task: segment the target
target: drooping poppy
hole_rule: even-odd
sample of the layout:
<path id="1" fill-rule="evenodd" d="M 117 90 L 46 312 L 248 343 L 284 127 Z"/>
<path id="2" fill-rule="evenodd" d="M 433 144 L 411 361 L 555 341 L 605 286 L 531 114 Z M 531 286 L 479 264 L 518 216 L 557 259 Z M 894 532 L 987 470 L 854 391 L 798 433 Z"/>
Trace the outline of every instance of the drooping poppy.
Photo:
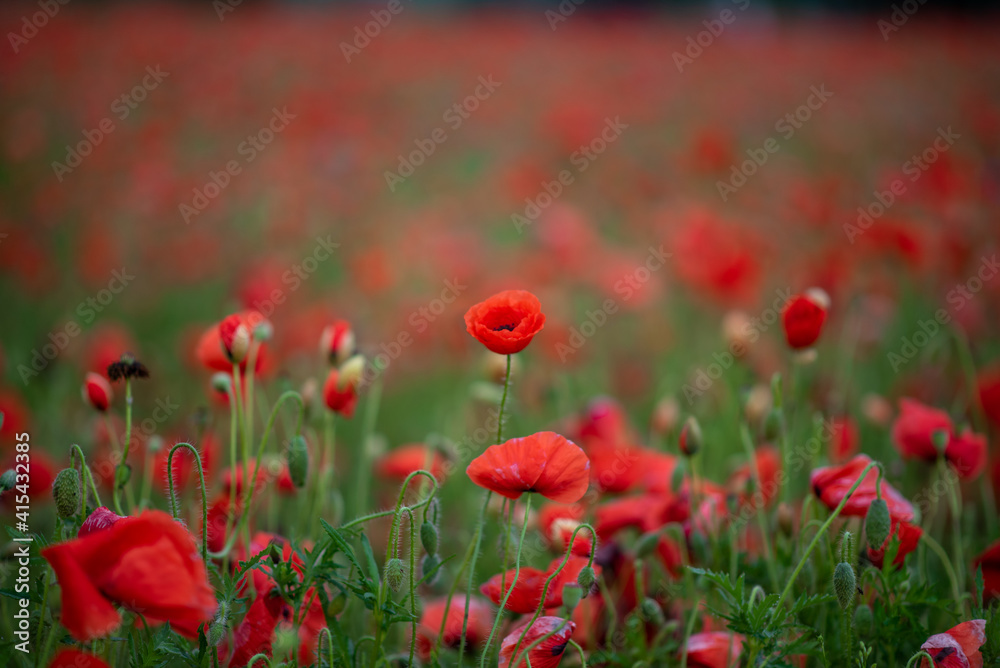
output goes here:
<path id="1" fill-rule="evenodd" d="M 471 307 L 465 315 L 466 331 L 494 353 L 505 355 L 515 354 L 523 350 L 543 327 L 545 322 L 545 316 L 542 312 L 538 298 L 530 292 L 521 290 L 507 290 Z"/>
<path id="2" fill-rule="evenodd" d="M 984 599 L 1000 599 L 1000 539 L 989 546 L 984 552 L 977 556 L 973 562 L 973 568 L 982 568 L 984 583 Z"/>
<path id="3" fill-rule="evenodd" d="M 897 537 L 900 543 L 896 557 L 893 561 L 893 565 L 897 567 L 902 566 L 907 555 L 915 550 L 923 533 L 922 529 L 918 526 L 905 521 L 892 520 L 890 534 L 879 549 L 875 550 L 869 547 L 868 552 L 869 558 L 876 567 L 882 568 L 883 564 L 885 551 L 892 540 Z"/>
<path id="4" fill-rule="evenodd" d="M 507 668 L 512 665 L 521 668 L 526 667 L 529 660 L 532 668 L 554 668 L 560 661 L 576 626 L 574 622 L 559 617 L 543 616 L 537 619 L 525 633 L 526 623 L 519 626 L 504 639 L 500 647 L 499 668 Z M 534 642 L 554 631 L 553 634 L 536 645 Z M 518 653 L 517 658 L 513 656 L 516 647 Z M 527 649 L 533 645 L 533 649 Z"/>
<path id="5" fill-rule="evenodd" d="M 93 654 L 86 653 L 76 649 L 61 649 L 49 664 L 49 668 L 110 668 L 110 666 L 99 657 Z"/>
<path id="6" fill-rule="evenodd" d="M 82 391 L 84 399 L 89 402 L 94 409 L 102 413 L 107 411 L 113 398 L 113 392 L 110 384 L 105 377 L 99 374 L 91 372 L 86 375 Z"/>
<path id="7" fill-rule="evenodd" d="M 738 665 L 743 645 L 743 637 L 738 634 L 717 631 L 693 634 L 687 641 L 687 665 L 691 668 L 730 668 Z"/>
<path id="8" fill-rule="evenodd" d="M 335 367 L 331 368 L 323 387 L 323 396 L 326 406 L 332 411 L 346 418 L 352 418 L 358 401 L 356 383 L 344 379 L 342 372 Z"/>
<path id="9" fill-rule="evenodd" d="M 915 458 L 930 462 L 936 461 L 939 455 L 938 450 L 933 441 L 935 432 L 944 432 L 949 439 L 953 432 L 952 421 L 946 412 L 925 405 L 913 399 L 903 398 L 899 401 L 900 413 L 893 424 L 891 434 L 893 443 L 900 454 L 905 458 Z"/>
<path id="10" fill-rule="evenodd" d="M 340 365 L 355 353 L 355 338 L 354 333 L 349 323 L 343 320 L 337 320 L 323 329 L 320 339 L 320 353 L 333 365 Z"/>
<path id="11" fill-rule="evenodd" d="M 980 648 L 986 641 L 985 632 L 986 621 L 981 619 L 963 622 L 943 633 L 931 636 L 920 648 L 932 656 L 934 665 L 930 666 L 926 658 L 921 659 L 921 668 L 982 668 L 983 660 Z"/>
<path id="12" fill-rule="evenodd" d="M 115 521 L 109 528 L 90 532 L 83 537 L 49 546 L 41 552 L 52 566 L 62 590 L 62 623 L 74 638 L 84 642 L 107 635 L 117 628 L 121 620 L 116 604 L 142 614 L 149 622 L 169 622 L 175 631 L 188 638 L 196 638 L 199 626 L 213 618 L 217 603 L 193 537 L 166 513 L 148 509 L 138 517 Z"/>
<path id="13" fill-rule="evenodd" d="M 553 501 L 561 503 L 573 503 L 581 499 L 588 489 L 590 462 L 582 449 L 562 436 L 553 432 L 540 432 L 529 436 L 511 439 L 502 444 L 490 446 L 485 452 L 470 463 L 466 472 L 476 484 L 511 499 L 516 499 L 526 492 L 536 492 Z"/>
<path id="14" fill-rule="evenodd" d="M 945 456 L 960 478 L 968 480 L 974 479 L 980 475 L 986 467 L 988 450 L 985 435 L 975 434 L 967 429 L 960 434 L 954 435 L 949 441 L 945 451 Z"/>
<path id="15" fill-rule="evenodd" d="M 831 510 L 836 508 L 859 477 L 862 471 L 872 460 L 866 455 L 860 453 L 842 466 L 821 467 L 813 470 L 810 477 L 811 484 L 814 494 Z M 873 467 L 866 475 L 863 481 L 849 498 L 842 511 L 843 516 L 864 517 L 871 503 L 876 497 L 878 470 Z M 882 496 L 887 504 L 892 518 L 909 522 L 914 516 L 912 505 L 887 481 L 883 479 L 881 488 Z"/>
<path id="16" fill-rule="evenodd" d="M 546 573 L 538 569 L 522 566 L 518 574 L 514 568 L 493 576 L 479 588 L 481 593 L 491 600 L 495 605 L 500 606 L 506 593 L 510 592 L 505 609 L 518 614 L 531 614 L 537 609 L 546 577 Z M 516 572 L 518 580 L 514 583 Z"/>
<path id="17" fill-rule="evenodd" d="M 782 324 L 788 345 L 794 350 L 799 350 L 811 347 L 819 338 L 826 320 L 829 307 L 829 299 L 821 290 L 813 289 L 802 294 L 792 296 L 786 303 L 782 311 Z"/>
<path id="18" fill-rule="evenodd" d="M 417 630 L 416 645 L 417 653 L 424 662 L 429 659 L 432 649 L 444 622 L 444 633 L 440 640 L 440 646 L 446 648 L 457 648 L 461 642 L 466 601 L 465 597 L 455 596 L 451 601 L 450 606 L 446 607 L 447 599 L 443 597 L 426 602 Z M 468 599 L 469 613 L 465 636 L 466 646 L 474 649 L 483 644 L 491 632 L 494 614 L 490 605 L 484 600 L 477 598 Z"/>

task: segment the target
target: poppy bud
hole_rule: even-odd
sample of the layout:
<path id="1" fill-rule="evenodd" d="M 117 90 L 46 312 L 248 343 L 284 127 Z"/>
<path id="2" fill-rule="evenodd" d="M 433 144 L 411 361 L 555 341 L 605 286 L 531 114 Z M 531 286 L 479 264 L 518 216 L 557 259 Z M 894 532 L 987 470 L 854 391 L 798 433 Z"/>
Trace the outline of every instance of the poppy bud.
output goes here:
<path id="1" fill-rule="evenodd" d="M 595 570 L 589 565 L 583 568 L 578 575 L 577 582 L 583 591 L 589 592 L 591 588 L 596 580 Z"/>
<path id="2" fill-rule="evenodd" d="M 272 562 L 277 565 L 283 562 L 283 551 L 280 545 L 275 541 L 271 541 L 268 546 L 268 556 Z"/>
<path id="3" fill-rule="evenodd" d="M 635 548 L 637 558 L 641 559 L 650 555 L 659 545 L 660 535 L 659 531 L 651 531 L 639 537 Z"/>
<path id="4" fill-rule="evenodd" d="M 309 467 L 309 454 L 306 442 L 304 437 L 300 435 L 296 435 L 290 440 L 286 454 L 286 459 L 289 475 L 294 486 L 300 489 L 305 486 Z"/>
<path id="5" fill-rule="evenodd" d="M 405 566 L 401 559 L 395 558 L 391 558 L 386 564 L 384 571 L 384 578 L 390 589 L 394 592 L 398 592 L 401 590 L 405 576 Z"/>
<path id="6" fill-rule="evenodd" d="M 883 499 L 876 499 L 872 501 L 866 514 L 865 523 L 865 530 L 869 546 L 873 550 L 880 550 L 889 536 L 891 529 L 891 520 L 887 502 Z"/>
<path id="7" fill-rule="evenodd" d="M 421 564 L 421 571 L 422 577 L 427 578 L 428 574 L 434 573 L 430 578 L 426 580 L 426 584 L 431 585 L 438 579 L 438 572 L 434 571 L 440 565 L 440 560 L 437 555 L 428 553 L 423 558 Z"/>
<path id="8" fill-rule="evenodd" d="M 6 492 L 14 488 L 16 483 L 16 472 L 12 469 L 7 469 L 0 477 L 0 493 Z"/>
<path id="9" fill-rule="evenodd" d="M 651 420 L 651 425 L 652 429 L 655 433 L 663 435 L 670 434 L 676 427 L 680 412 L 680 408 L 677 400 L 673 397 L 664 397 L 655 406 Z"/>
<path id="10" fill-rule="evenodd" d="M 931 440 L 939 455 L 944 455 L 947 447 L 950 436 L 948 432 L 944 430 L 936 430 L 931 435 Z"/>
<path id="11" fill-rule="evenodd" d="M 338 389 L 342 391 L 349 387 L 357 387 L 361 380 L 365 369 L 366 361 L 363 355 L 358 354 L 351 357 L 340 367 L 340 373 L 338 385 Z"/>
<path id="12" fill-rule="evenodd" d="M 209 628 L 207 636 L 209 645 L 214 647 L 219 645 L 223 638 L 225 638 L 228 630 L 228 609 L 225 599 L 219 602 L 218 613 Z"/>
<path id="13" fill-rule="evenodd" d="M 782 412 L 776 409 L 771 409 L 768 413 L 764 421 L 763 428 L 763 432 L 764 440 L 771 442 L 775 441 L 780 437 L 782 430 Z"/>
<path id="14" fill-rule="evenodd" d="M 661 607 L 656 601 L 648 597 L 641 602 L 641 610 L 643 619 L 658 627 L 662 626 L 664 622 L 664 615 Z"/>
<path id="15" fill-rule="evenodd" d="M 52 491 L 58 516 L 63 519 L 71 519 L 80 511 L 82 490 L 79 472 L 73 468 L 65 468 L 58 473 L 53 483 Z"/>
<path id="16" fill-rule="evenodd" d="M 347 418 L 352 417 L 358 400 L 358 396 L 354 385 L 348 384 L 342 384 L 340 371 L 336 368 L 332 368 L 324 384 L 323 390 L 324 402 L 329 409 Z"/>
<path id="17" fill-rule="evenodd" d="M 680 491 L 683 485 L 685 477 L 685 468 L 683 465 L 683 460 L 678 460 L 672 472 L 670 484 L 671 489 L 674 494 L 678 494 Z"/>
<path id="18" fill-rule="evenodd" d="M 830 300 L 827 294 L 819 288 L 811 288 L 802 294 L 791 297 L 785 305 L 782 312 L 782 324 L 788 346 L 794 350 L 800 350 L 812 347 L 819 337 L 826 319 L 830 304 Z"/>
<path id="19" fill-rule="evenodd" d="M 270 340 L 273 336 L 273 326 L 270 321 L 266 319 L 263 319 L 254 325 L 252 333 L 253 340 L 260 342 L 265 342 Z"/>
<path id="20" fill-rule="evenodd" d="M 131 466 L 127 464 L 119 464 L 115 470 L 115 483 L 118 489 L 122 489 L 129 481 L 131 477 Z"/>
<path id="21" fill-rule="evenodd" d="M 853 620 L 853 624 L 859 635 L 866 636 L 871 634 L 873 623 L 873 616 L 872 609 L 866 604 L 861 604 L 856 608 Z"/>
<path id="22" fill-rule="evenodd" d="M 221 347 L 228 360 L 235 364 L 241 364 L 246 357 L 249 348 L 251 336 L 250 331 L 239 315 L 234 314 L 226 317 L 219 325 L 219 332 Z"/>
<path id="23" fill-rule="evenodd" d="M 349 324 L 345 321 L 340 320 L 324 328 L 320 338 L 320 353 L 327 358 L 332 365 L 338 365 L 344 363 L 355 351 L 355 336 Z"/>
<path id="24" fill-rule="evenodd" d="M 679 438 L 679 446 L 682 453 L 686 456 L 690 457 L 695 455 L 701 449 L 702 443 L 702 435 L 698 421 L 694 416 L 689 416 L 686 421 Z"/>
<path id="25" fill-rule="evenodd" d="M 91 372 L 86 375 L 84 384 L 82 389 L 82 393 L 84 400 L 89 402 L 94 409 L 100 412 L 106 412 L 108 409 L 113 399 L 113 393 L 110 383 L 102 375 Z"/>
<path id="26" fill-rule="evenodd" d="M 438 533 L 436 527 L 430 521 L 424 521 L 421 526 L 420 531 L 420 537 L 423 548 L 427 554 L 436 554 L 438 547 Z"/>
<path id="27" fill-rule="evenodd" d="M 834 588 L 836 596 L 842 608 L 846 610 L 850 607 L 854 600 L 857 585 L 854 571 L 851 565 L 845 562 L 841 562 L 836 565 L 833 580 Z"/>
<path id="28" fill-rule="evenodd" d="M 228 373 L 221 372 L 213 374 L 211 381 L 214 391 L 231 394 L 232 390 L 232 379 Z"/>
<path id="29" fill-rule="evenodd" d="M 162 450 L 163 446 L 164 440 L 161 436 L 153 434 L 148 440 L 147 443 L 147 448 L 149 453 L 154 455 L 158 453 Z"/>
<path id="30" fill-rule="evenodd" d="M 567 609 L 571 611 L 574 610 L 581 600 L 583 592 L 582 588 L 577 583 L 568 583 L 563 586 L 562 593 L 562 600 Z"/>
<path id="31" fill-rule="evenodd" d="M 794 529 L 794 509 L 787 503 L 783 502 L 779 504 L 777 511 L 778 526 L 784 535 L 789 536 L 793 535 Z"/>

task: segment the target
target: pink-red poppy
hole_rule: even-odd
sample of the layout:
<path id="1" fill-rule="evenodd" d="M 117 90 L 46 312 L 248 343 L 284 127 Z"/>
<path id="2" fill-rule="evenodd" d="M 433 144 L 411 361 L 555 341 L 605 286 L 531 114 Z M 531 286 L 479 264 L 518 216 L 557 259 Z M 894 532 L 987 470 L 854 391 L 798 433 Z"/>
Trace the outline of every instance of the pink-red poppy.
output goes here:
<path id="1" fill-rule="evenodd" d="M 220 330 L 221 322 L 206 329 L 197 343 L 196 354 L 199 361 L 211 371 L 233 372 L 233 363 L 227 355 L 224 341 Z M 242 326 L 251 334 L 256 326 L 266 320 L 258 311 L 249 310 L 230 316 L 230 320 L 235 317 Z M 264 368 L 266 361 L 266 345 L 261 345 L 258 351 L 254 368 L 258 373 Z M 247 359 L 243 358 L 240 363 L 241 370 L 246 372 Z"/>
<path id="2" fill-rule="evenodd" d="M 983 668 L 983 660 L 980 648 L 986 641 L 985 632 L 986 621 L 981 619 L 964 622 L 942 633 L 931 636 L 920 648 L 928 653 L 933 659 L 934 666 L 930 666 L 926 658 L 921 660 L 921 668 Z"/>
<path id="3" fill-rule="evenodd" d="M 545 322 L 545 316 L 542 312 L 538 298 L 530 292 L 521 290 L 507 290 L 471 307 L 465 315 L 466 328 L 469 333 L 492 352 L 505 355 L 514 354 L 523 350 L 543 327 Z"/>
<path id="4" fill-rule="evenodd" d="M 83 395 L 85 400 L 89 402 L 94 409 L 102 413 L 107 411 L 113 398 L 113 392 L 110 384 L 104 376 L 91 372 L 86 375 L 83 387 Z"/>
<path id="5" fill-rule="evenodd" d="M 465 615 L 466 598 L 456 595 L 451 601 L 450 606 L 446 606 L 447 598 L 441 598 L 430 600 L 425 604 L 417 630 L 416 647 L 418 656 L 424 661 L 429 660 L 432 648 L 444 622 L 444 632 L 439 645 L 444 648 L 457 648 L 462 638 L 463 622 Z M 469 612 L 465 635 L 465 642 L 467 647 L 474 649 L 483 644 L 489 635 L 493 624 L 494 613 L 488 602 L 478 598 L 468 599 Z"/>
<path id="6" fill-rule="evenodd" d="M 83 522 L 77 534 L 78 539 L 84 537 L 92 533 L 109 528 L 121 520 L 126 519 L 125 517 L 118 515 L 105 506 L 101 506 L 94 510 Z"/>
<path id="7" fill-rule="evenodd" d="M 108 635 L 122 622 L 117 605 L 141 614 L 150 622 L 169 622 L 175 631 L 188 638 L 196 638 L 199 626 L 212 618 L 217 607 L 214 593 L 208 581 L 206 567 L 190 534 L 166 513 L 150 510 L 137 517 L 119 519 L 106 528 L 89 532 L 83 537 L 49 546 L 41 551 L 55 572 L 62 591 L 61 622 L 74 638 L 84 642 Z"/>
<path id="8" fill-rule="evenodd" d="M 716 631 L 693 634 L 687 641 L 687 665 L 691 668 L 731 668 L 738 665 L 744 641 L 742 635 Z"/>
<path id="9" fill-rule="evenodd" d="M 439 480 L 443 480 L 446 462 L 440 453 L 424 444 L 416 443 L 401 446 L 383 455 L 376 464 L 376 472 L 381 476 L 389 479 L 402 481 L 414 471 L 422 469 L 430 471 L 432 475 Z"/>
<path id="10" fill-rule="evenodd" d="M 346 418 L 352 418 L 358 401 L 356 383 L 345 378 L 337 367 L 331 368 L 323 387 L 323 398 L 328 409 Z"/>
<path id="11" fill-rule="evenodd" d="M 893 565 L 897 567 L 902 566 L 907 556 L 916 549 L 923 533 L 922 529 L 918 526 L 905 521 L 893 520 L 891 524 L 890 536 L 886 538 L 882 546 L 876 550 L 868 547 L 868 557 L 876 567 L 881 568 L 883 564 L 885 551 L 892 540 L 898 537 L 899 547 Z"/>
<path id="12" fill-rule="evenodd" d="M 48 668 L 110 668 L 108 664 L 99 657 L 93 654 L 86 653 L 76 649 L 61 649 L 48 665 Z"/>
<path id="13" fill-rule="evenodd" d="M 972 564 L 974 569 L 981 567 L 984 581 L 984 597 L 987 599 L 1000 599 L 1000 539 L 992 544 L 982 553 L 976 557 Z"/>
<path id="14" fill-rule="evenodd" d="M 967 480 L 977 478 L 986 467 L 988 452 L 986 437 L 967 429 L 959 434 L 952 436 L 946 448 L 945 456 L 960 478 Z"/>
<path id="15" fill-rule="evenodd" d="M 536 492 L 549 499 L 561 503 L 573 503 L 581 499 L 588 489 L 590 463 L 585 453 L 576 445 L 562 436 L 553 432 L 540 432 L 529 436 L 511 439 L 502 444 L 490 446 L 484 453 L 472 461 L 467 468 L 467 474 L 478 485 L 511 499 L 516 499 L 526 492 Z"/>
<path id="16" fill-rule="evenodd" d="M 948 440 L 953 432 L 952 421 L 946 412 L 925 405 L 913 399 L 903 398 L 899 402 L 900 412 L 893 424 L 891 432 L 893 443 L 903 457 L 920 459 L 931 462 L 936 461 L 940 455 L 934 443 L 934 435 L 939 432 L 943 432 Z"/>
<path id="17" fill-rule="evenodd" d="M 842 466 L 821 467 L 813 470 L 810 477 L 811 484 L 814 494 L 831 510 L 837 507 L 854 484 L 866 466 L 872 461 L 867 455 L 861 454 L 856 456 Z M 873 467 L 866 475 L 863 481 L 849 498 L 842 511 L 842 515 L 847 516 L 864 517 L 871 503 L 875 499 L 878 474 L 877 468 Z M 892 518 L 904 521 L 911 521 L 914 516 L 912 505 L 887 481 L 883 479 L 881 489 L 882 496 L 887 504 Z"/>
<path id="18" fill-rule="evenodd" d="M 511 592 L 504 609 L 520 614 L 531 614 L 537 609 L 546 577 L 546 573 L 538 569 L 522 566 L 514 584 L 516 570 L 512 569 L 493 576 L 480 587 L 480 591 L 495 604 L 499 606 L 507 592 Z"/>
<path id="19" fill-rule="evenodd" d="M 794 350 L 800 350 L 813 346 L 820 336 L 826 319 L 829 306 L 829 299 L 820 291 L 810 290 L 803 294 L 792 296 L 785 305 L 782 311 L 782 324 L 788 346 Z"/>
<path id="20" fill-rule="evenodd" d="M 531 668 L 553 668 L 558 665 L 576 627 L 574 622 L 559 617 L 541 616 L 525 631 L 527 622 L 514 629 L 503 641 L 500 649 L 499 668 L 506 668 L 510 667 L 525 668 L 530 660 Z M 534 643 L 554 630 L 553 634 L 535 646 Z M 513 656 L 516 647 L 518 653 L 516 657 Z M 527 649 L 533 645 L 533 649 Z"/>

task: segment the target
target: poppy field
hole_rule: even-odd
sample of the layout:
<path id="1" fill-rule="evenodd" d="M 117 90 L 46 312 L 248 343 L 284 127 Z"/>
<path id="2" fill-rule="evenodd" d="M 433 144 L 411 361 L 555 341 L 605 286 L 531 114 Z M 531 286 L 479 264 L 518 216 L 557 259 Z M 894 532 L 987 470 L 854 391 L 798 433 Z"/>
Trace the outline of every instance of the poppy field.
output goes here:
<path id="1" fill-rule="evenodd" d="M 995 668 L 1000 666 L 1000 79 L 995 14 L 957 15 L 914 1 L 863 14 L 800 14 L 739 0 L 672 10 L 563 3 L 458 10 L 396 0 L 368 5 L 41 2 L 0 7 L 5 39 L 0 85 L 0 665 L 22 668 L 185 667 Z"/>

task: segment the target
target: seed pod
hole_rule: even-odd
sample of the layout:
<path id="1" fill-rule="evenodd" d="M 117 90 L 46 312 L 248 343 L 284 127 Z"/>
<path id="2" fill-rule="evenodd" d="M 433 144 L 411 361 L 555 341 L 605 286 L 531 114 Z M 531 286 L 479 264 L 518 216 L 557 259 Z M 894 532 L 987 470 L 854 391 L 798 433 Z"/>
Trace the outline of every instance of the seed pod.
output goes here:
<path id="1" fill-rule="evenodd" d="M 891 520 L 887 504 L 884 499 L 875 499 L 872 502 L 866 514 L 865 523 L 865 530 L 869 546 L 873 550 L 880 550 L 890 535 L 891 527 Z"/>
<path id="2" fill-rule="evenodd" d="M 218 646 L 227 633 L 228 629 L 228 608 L 224 600 L 219 603 L 218 614 L 209 627 L 207 638 L 209 645 L 213 647 Z"/>
<path id="3" fill-rule="evenodd" d="M 426 582 L 429 586 L 437 580 L 439 573 L 434 571 L 440 563 L 440 560 L 436 554 L 426 554 L 421 561 L 421 576 L 426 578 L 429 573 L 434 573 Z"/>
<path id="4" fill-rule="evenodd" d="M 780 437 L 782 430 L 782 414 L 780 410 L 772 408 L 765 418 L 763 428 L 763 436 L 766 441 L 774 441 Z"/>
<path id="5" fill-rule="evenodd" d="M 391 558 L 386 564 L 384 571 L 384 577 L 387 584 L 393 592 L 398 592 L 401 590 L 405 576 L 405 566 L 401 559 L 395 558 Z"/>
<path id="6" fill-rule="evenodd" d="M 577 583 L 568 583 L 563 587 L 562 594 L 563 603 L 570 611 L 574 610 L 581 600 L 583 594 L 583 590 Z"/>
<path id="7" fill-rule="evenodd" d="M 346 608 L 347 600 L 347 594 L 342 590 L 337 590 L 337 593 L 329 599 L 325 609 L 325 614 L 328 619 L 332 619 L 341 613 Z"/>
<path id="8" fill-rule="evenodd" d="M 839 562 L 836 567 L 833 579 L 835 594 L 842 608 L 846 610 L 850 607 L 854 600 L 857 585 L 854 571 L 851 565 L 845 562 Z"/>
<path id="9" fill-rule="evenodd" d="M 296 435 L 290 440 L 286 453 L 286 459 L 288 467 L 289 475 L 294 486 L 301 489 L 305 486 L 307 478 L 309 466 L 309 454 L 307 444 L 304 437 L 300 435 Z"/>
<path id="10" fill-rule="evenodd" d="M 866 604 L 861 604 L 856 608 L 853 620 L 853 624 L 858 633 L 863 636 L 867 636 L 871 634 L 873 623 L 873 614 L 871 608 Z"/>
<path id="11" fill-rule="evenodd" d="M 63 519 L 71 519 L 80 511 L 82 490 L 79 472 L 73 468 L 67 468 L 60 471 L 54 480 L 52 489 L 58 516 Z"/>
<path id="12" fill-rule="evenodd" d="M 436 554 L 438 549 L 438 533 L 436 527 L 430 521 L 424 521 L 421 526 L 420 531 L 420 539 L 424 549 L 427 554 Z"/>
<path id="13" fill-rule="evenodd" d="M 588 565 L 581 570 L 576 581 L 583 591 L 589 591 L 596 579 L 596 576 L 593 568 Z"/>
<path id="14" fill-rule="evenodd" d="M 115 470 L 115 483 L 118 489 L 123 489 L 125 485 L 129 482 L 132 473 L 131 466 L 123 463 L 117 466 Z"/>
<path id="15" fill-rule="evenodd" d="M 663 625 L 664 621 L 664 615 L 661 607 L 656 601 L 648 597 L 641 602 L 641 611 L 644 619 L 658 627 Z"/>
<path id="16" fill-rule="evenodd" d="M 222 372 L 214 373 L 211 379 L 212 386 L 215 391 L 229 394 L 232 390 L 232 380 L 229 374 Z"/>
<path id="17" fill-rule="evenodd" d="M 695 455 L 701 449 L 702 443 L 702 435 L 699 423 L 694 416 L 689 416 L 685 422 L 679 438 L 679 446 L 682 453 L 686 456 L 690 457 Z"/>

